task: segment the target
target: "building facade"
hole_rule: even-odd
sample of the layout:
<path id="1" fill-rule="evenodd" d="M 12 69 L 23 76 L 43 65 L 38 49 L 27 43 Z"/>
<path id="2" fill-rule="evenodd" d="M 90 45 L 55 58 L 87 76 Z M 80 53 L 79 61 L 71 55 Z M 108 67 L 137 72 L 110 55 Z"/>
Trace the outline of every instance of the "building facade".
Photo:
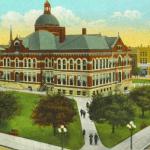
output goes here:
<path id="1" fill-rule="evenodd" d="M 35 27 L 35 31 L 26 37 L 22 38 L 16 37 L 14 40 L 12 37 L 12 33 L 10 33 L 10 42 L 9 46 L 5 50 L 1 50 L 0 57 L 0 81 L 1 86 L 13 87 L 14 88 L 24 89 L 29 87 L 36 90 L 41 90 L 45 87 L 47 87 L 49 93 L 62 93 L 66 95 L 90 96 L 98 93 L 105 94 L 111 92 L 117 89 L 124 91 L 129 89 L 131 83 L 130 79 L 131 77 L 131 60 L 130 51 L 126 45 L 124 44 L 119 35 L 115 37 L 110 37 L 104 36 L 97 34 L 90 35 L 86 33 L 86 28 L 83 28 L 81 35 L 66 35 L 65 31 L 65 27 L 61 27 L 56 17 L 51 14 L 51 6 L 47 0 L 44 5 L 44 13 L 36 20 Z"/>
<path id="2" fill-rule="evenodd" d="M 150 46 L 145 47 L 141 46 L 142 47 L 138 47 L 132 48 L 131 53 L 132 57 L 134 53 L 134 58 L 136 58 L 136 66 L 140 68 L 141 68 L 141 76 L 150 77 Z"/>

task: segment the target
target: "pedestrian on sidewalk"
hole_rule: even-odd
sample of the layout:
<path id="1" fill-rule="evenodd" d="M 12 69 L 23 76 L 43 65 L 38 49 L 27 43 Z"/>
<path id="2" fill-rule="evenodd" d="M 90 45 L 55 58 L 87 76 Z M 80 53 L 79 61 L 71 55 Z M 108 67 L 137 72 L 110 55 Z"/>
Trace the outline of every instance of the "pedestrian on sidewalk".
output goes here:
<path id="1" fill-rule="evenodd" d="M 83 116 L 85 119 L 86 113 L 86 111 L 83 110 Z"/>
<path id="2" fill-rule="evenodd" d="M 95 132 L 94 139 L 95 145 L 97 145 L 98 141 L 98 136 Z"/>
<path id="3" fill-rule="evenodd" d="M 84 138 L 85 138 L 86 132 L 86 130 L 84 128 L 82 132 Z"/>
<path id="4" fill-rule="evenodd" d="M 93 134 L 91 134 L 90 133 L 89 138 L 90 145 L 92 145 L 93 141 Z"/>
<path id="5" fill-rule="evenodd" d="M 88 110 L 90 105 L 89 102 L 86 103 L 86 107 Z"/>
<path id="6" fill-rule="evenodd" d="M 83 115 L 83 110 L 81 108 L 80 112 L 81 118 Z"/>

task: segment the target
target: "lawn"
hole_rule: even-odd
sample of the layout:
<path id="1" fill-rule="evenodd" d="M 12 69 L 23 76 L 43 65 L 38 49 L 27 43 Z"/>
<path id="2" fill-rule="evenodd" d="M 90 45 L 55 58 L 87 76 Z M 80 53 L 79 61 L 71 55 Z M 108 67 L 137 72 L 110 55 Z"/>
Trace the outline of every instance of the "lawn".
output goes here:
<path id="1" fill-rule="evenodd" d="M 146 79 L 132 79 L 132 83 L 150 83 L 150 80 Z"/>
<path id="2" fill-rule="evenodd" d="M 110 148 L 116 145 L 124 140 L 130 136 L 130 133 L 126 126 L 122 127 L 117 127 L 115 132 L 113 135 L 111 132 L 111 125 L 107 123 L 95 123 L 96 125 L 97 130 L 102 141 L 102 142 L 105 146 Z M 141 130 L 141 126 L 143 123 L 147 125 L 150 125 L 150 112 L 146 112 L 145 114 L 145 118 L 143 119 L 142 120 L 139 116 L 141 115 L 140 109 L 136 107 L 135 110 L 136 108 L 136 116 L 134 121 L 137 127 L 135 131 L 136 132 L 140 130 Z"/>
<path id="3" fill-rule="evenodd" d="M 61 144 L 60 137 L 59 135 L 55 136 L 53 135 L 53 131 L 52 127 L 41 127 L 37 125 L 33 124 L 33 122 L 31 118 L 32 111 L 38 102 L 40 98 L 40 96 L 38 95 L 23 93 L 18 93 L 14 92 L 13 95 L 14 93 L 17 97 L 17 100 L 21 108 L 19 114 L 12 119 L 3 124 L 0 125 L 0 131 L 6 133 L 8 133 L 12 130 L 10 129 L 14 129 L 18 130 L 19 134 L 19 136 L 26 138 L 31 139 L 38 141 L 55 145 L 59 145 L 58 146 Z M 70 149 L 73 150 L 77 150 L 81 148 L 84 143 L 83 141 L 82 132 L 79 116 L 77 116 L 76 118 L 75 116 L 74 122 L 69 125 L 68 128 L 68 133 L 65 139 L 65 147 Z"/>

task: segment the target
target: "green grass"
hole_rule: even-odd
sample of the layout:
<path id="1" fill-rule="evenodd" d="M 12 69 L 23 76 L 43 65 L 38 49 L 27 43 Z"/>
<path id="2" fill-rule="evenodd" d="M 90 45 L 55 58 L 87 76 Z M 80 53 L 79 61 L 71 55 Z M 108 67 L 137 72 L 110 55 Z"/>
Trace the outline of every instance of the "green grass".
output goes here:
<path id="1" fill-rule="evenodd" d="M 146 79 L 132 79 L 132 83 L 150 83 L 150 80 Z"/>
<path id="2" fill-rule="evenodd" d="M 117 127 L 114 134 L 111 133 L 111 125 L 107 123 L 95 123 L 96 125 L 97 130 L 99 135 L 101 139 L 103 144 L 108 147 L 110 148 L 118 144 L 130 136 L 130 133 L 126 126 L 122 127 Z M 137 131 L 141 130 L 141 124 L 145 123 L 146 125 L 150 125 L 150 112 L 146 112 L 145 114 L 145 118 L 143 119 L 142 120 L 140 116 L 141 114 L 140 109 L 138 108 L 136 108 L 136 116 L 134 121 L 137 127 L 135 131 L 133 132 L 139 132 Z"/>
<path id="3" fill-rule="evenodd" d="M 10 120 L 5 123 L 0 125 L 0 131 L 5 133 L 9 133 L 11 130 L 12 129 L 17 129 L 19 132 L 19 136 L 30 139 L 59 146 L 61 143 L 60 137 L 59 135 L 55 136 L 53 135 L 53 131 L 52 127 L 41 127 L 37 125 L 33 124 L 33 120 L 31 118 L 32 111 L 38 102 L 40 98 L 40 96 L 38 95 L 23 93 L 15 93 L 17 92 L 13 93 L 17 96 L 17 100 L 21 108 L 20 113 L 16 116 Z M 69 124 L 68 129 L 68 133 L 65 139 L 65 147 L 68 148 L 72 150 L 77 150 L 82 147 L 83 143 L 84 144 L 82 135 L 82 131 L 80 121 L 79 116 L 76 116 L 73 123 Z"/>

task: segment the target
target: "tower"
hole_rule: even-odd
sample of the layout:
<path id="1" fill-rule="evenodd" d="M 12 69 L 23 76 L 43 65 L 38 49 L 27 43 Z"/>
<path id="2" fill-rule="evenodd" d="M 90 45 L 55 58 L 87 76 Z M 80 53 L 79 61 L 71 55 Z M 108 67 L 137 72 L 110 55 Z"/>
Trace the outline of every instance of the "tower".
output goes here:
<path id="1" fill-rule="evenodd" d="M 47 1 L 49 0 L 46 0 L 45 4 L 44 2 L 44 14 L 51 14 L 51 6 L 49 2 Z"/>
<path id="2" fill-rule="evenodd" d="M 13 39 L 12 30 L 12 26 L 10 26 L 10 43 Z"/>

